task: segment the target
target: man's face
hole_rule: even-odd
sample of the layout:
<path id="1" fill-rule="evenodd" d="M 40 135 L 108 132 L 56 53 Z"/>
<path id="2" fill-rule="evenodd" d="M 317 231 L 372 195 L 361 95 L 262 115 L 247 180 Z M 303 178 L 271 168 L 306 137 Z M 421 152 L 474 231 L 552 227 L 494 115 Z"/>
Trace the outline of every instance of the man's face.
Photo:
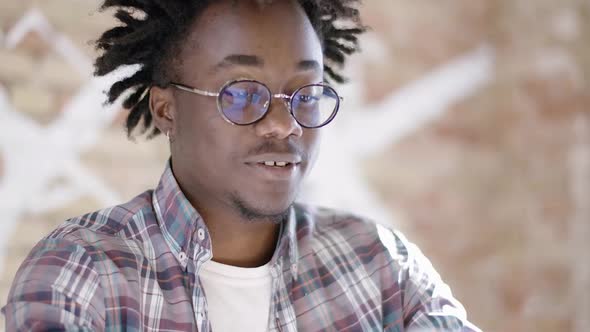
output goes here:
<path id="1" fill-rule="evenodd" d="M 174 123 L 171 132 L 174 141 L 171 146 L 173 170 L 183 190 L 200 210 L 212 205 L 231 207 L 250 219 L 264 219 L 284 213 L 294 200 L 304 177 L 315 161 L 319 142 L 319 129 L 303 129 L 292 117 L 284 103 L 278 99 L 272 99 L 269 111 L 263 119 L 251 125 L 243 126 L 233 125 L 224 120 L 217 109 L 216 98 L 197 95 L 175 89 L 174 96 Z M 261 7 L 252 1 L 217 1 L 206 9 L 192 26 L 176 65 L 179 82 L 203 90 L 218 92 L 223 83 L 240 78 L 254 79 L 266 84 L 273 94 L 282 93 L 289 95 L 301 86 L 322 81 L 323 55 L 319 39 L 301 7 L 294 1 L 280 1 Z M 291 162 L 285 167 L 264 165 L 264 161 Z"/>

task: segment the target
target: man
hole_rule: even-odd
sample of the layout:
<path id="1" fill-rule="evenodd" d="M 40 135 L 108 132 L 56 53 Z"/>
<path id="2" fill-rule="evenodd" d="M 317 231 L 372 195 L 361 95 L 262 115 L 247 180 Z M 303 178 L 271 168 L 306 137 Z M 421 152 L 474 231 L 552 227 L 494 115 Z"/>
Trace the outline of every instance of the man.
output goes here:
<path id="1" fill-rule="evenodd" d="M 114 84 L 108 94 L 111 102 L 124 95 L 124 104 L 130 111 L 126 126 L 130 135 L 140 121 L 152 137 L 162 131 L 170 142 L 171 158 L 156 189 L 141 194 L 128 203 L 68 220 L 34 248 L 16 275 L 4 312 L 8 330 L 49 330 L 278 331 L 407 331 L 477 331 L 466 319 L 464 310 L 421 252 L 399 234 L 353 215 L 293 203 L 302 181 L 316 159 L 322 127 L 334 119 L 341 100 L 336 91 L 324 82 L 324 78 L 343 81 L 333 66 L 342 64 L 346 55 L 354 52 L 358 34 L 363 31 L 354 0 L 199 1 L 167 0 L 105 0 L 103 8 L 117 8 L 116 16 L 123 24 L 104 33 L 96 44 L 103 52 L 96 62 L 96 75 L 105 75 L 126 64 L 141 64 L 137 73 Z"/>

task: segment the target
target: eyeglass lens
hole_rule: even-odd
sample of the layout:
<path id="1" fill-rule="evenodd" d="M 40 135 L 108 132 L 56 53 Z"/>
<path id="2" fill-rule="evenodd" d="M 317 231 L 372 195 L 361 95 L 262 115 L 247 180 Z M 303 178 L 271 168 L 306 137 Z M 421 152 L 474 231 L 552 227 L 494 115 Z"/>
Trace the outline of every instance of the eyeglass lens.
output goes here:
<path id="1" fill-rule="evenodd" d="M 261 119 L 268 110 L 272 96 L 267 87 L 261 83 L 254 81 L 237 81 L 226 86 L 220 91 L 219 100 L 219 106 L 227 119 L 237 124 L 251 124 Z M 336 92 L 331 88 L 324 85 L 318 84 L 316 85 L 308 85 L 296 90 L 291 99 L 291 106 L 292 114 L 298 123 L 306 127 L 318 127 L 323 125 L 332 120 L 337 110 L 339 102 L 339 98 Z"/>

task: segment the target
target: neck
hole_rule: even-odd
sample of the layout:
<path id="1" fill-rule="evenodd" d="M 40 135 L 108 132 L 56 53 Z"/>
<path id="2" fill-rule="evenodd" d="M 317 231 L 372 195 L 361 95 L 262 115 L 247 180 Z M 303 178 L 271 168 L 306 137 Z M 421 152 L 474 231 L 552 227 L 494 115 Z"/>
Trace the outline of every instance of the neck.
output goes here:
<path id="1" fill-rule="evenodd" d="M 213 260 L 220 263 L 242 267 L 254 267 L 261 266 L 269 262 L 274 253 L 280 232 L 280 224 L 269 222 L 253 222 L 233 221 L 229 219 L 221 218 L 217 218 L 212 215 L 203 216 L 211 236 L 213 252 Z"/>
<path id="2" fill-rule="evenodd" d="M 182 176 L 177 176 L 176 178 L 185 196 L 202 217 L 209 231 L 213 253 L 213 260 L 220 263 L 241 267 L 254 267 L 261 266 L 269 262 L 274 253 L 279 236 L 281 217 L 277 216 L 276 220 L 264 219 L 266 220 L 250 220 L 240 212 L 238 208 L 234 207 L 230 201 L 222 201 L 207 195 L 199 195 L 199 190 L 194 190 L 196 186 L 183 186 Z"/>
<path id="3" fill-rule="evenodd" d="M 230 208 L 225 205 L 217 205 L 216 202 L 199 200 L 192 197 L 187 197 L 191 203 L 198 211 L 207 226 L 210 235 L 213 252 L 213 260 L 219 263 L 241 267 L 254 267 L 261 266 L 269 262 L 274 253 L 280 232 L 280 220 L 273 221 L 267 220 L 249 220 L 239 214 L 235 208 Z"/>

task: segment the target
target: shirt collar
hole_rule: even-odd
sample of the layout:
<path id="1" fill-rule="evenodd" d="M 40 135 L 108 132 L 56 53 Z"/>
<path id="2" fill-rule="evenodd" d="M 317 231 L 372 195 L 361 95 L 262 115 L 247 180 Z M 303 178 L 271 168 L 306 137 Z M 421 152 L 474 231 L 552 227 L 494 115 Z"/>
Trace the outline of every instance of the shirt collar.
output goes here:
<path id="1" fill-rule="evenodd" d="M 206 235 L 198 247 L 211 249 L 208 230 L 205 223 L 201 216 L 188 200 L 181 190 L 175 178 L 169 160 L 159 183 L 153 194 L 153 206 L 164 238 L 173 253 L 182 265 L 186 264 L 180 253 L 186 253 L 192 242 L 200 240 L 195 235 L 197 229 L 205 230 Z M 297 272 L 298 251 L 297 236 L 297 220 L 300 216 L 297 211 L 295 203 L 290 209 L 287 219 L 281 226 L 281 233 L 272 259 L 270 263 L 274 265 L 281 261 L 285 257 L 289 259 L 291 273 L 295 279 Z"/>
<path id="2" fill-rule="evenodd" d="M 281 226 L 281 232 L 277 247 L 270 263 L 275 264 L 282 261 L 281 258 L 285 257 L 288 258 L 290 272 L 295 280 L 297 277 L 297 272 L 298 268 L 297 263 L 299 259 L 297 233 L 297 223 L 298 215 L 296 206 L 295 204 L 290 208 L 288 216 Z"/>
<path id="3" fill-rule="evenodd" d="M 185 255 L 194 236 L 195 230 L 199 227 L 205 228 L 205 224 L 199 214 L 182 192 L 175 178 L 169 161 L 157 187 L 153 194 L 153 204 L 160 227 L 165 240 L 172 251 L 182 265 L 186 265 L 186 258 L 179 254 Z"/>

